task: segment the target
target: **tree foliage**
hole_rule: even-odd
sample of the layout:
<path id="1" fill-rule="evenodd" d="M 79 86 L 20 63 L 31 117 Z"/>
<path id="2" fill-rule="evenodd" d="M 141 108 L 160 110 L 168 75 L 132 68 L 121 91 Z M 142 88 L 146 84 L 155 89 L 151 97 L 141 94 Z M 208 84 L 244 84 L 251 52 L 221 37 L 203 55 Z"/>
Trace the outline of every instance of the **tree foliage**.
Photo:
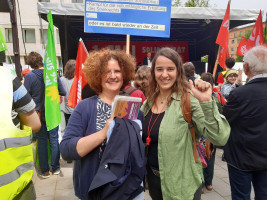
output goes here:
<path id="1" fill-rule="evenodd" d="M 181 6 L 188 7 L 211 7 L 210 2 L 210 0 L 187 0 L 184 5 L 183 5 L 181 0 L 172 0 L 172 6 L 175 7 L 183 7 Z"/>
<path id="2" fill-rule="evenodd" d="M 208 55 L 204 55 L 206 56 L 201 57 L 201 62 L 208 62 Z"/>
<path id="3" fill-rule="evenodd" d="M 187 0 L 187 2 L 185 2 L 185 7 L 210 7 L 210 5 L 209 0 Z"/>
<path id="4" fill-rule="evenodd" d="M 172 6 L 177 7 L 181 7 L 182 5 L 182 4 L 181 0 L 172 0 Z"/>

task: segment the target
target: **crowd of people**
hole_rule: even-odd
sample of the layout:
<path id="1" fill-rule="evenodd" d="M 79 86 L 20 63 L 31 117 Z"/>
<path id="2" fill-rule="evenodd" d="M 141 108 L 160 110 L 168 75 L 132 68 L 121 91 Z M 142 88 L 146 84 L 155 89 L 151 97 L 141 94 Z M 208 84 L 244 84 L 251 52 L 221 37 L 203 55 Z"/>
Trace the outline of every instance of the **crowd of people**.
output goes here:
<path id="1" fill-rule="evenodd" d="M 136 71 L 136 62 L 134 57 L 121 50 L 102 49 L 90 52 L 84 64 L 83 72 L 88 82 L 87 88 L 83 92 L 83 100 L 73 109 L 68 106 L 68 99 L 75 72 L 75 60 L 69 60 L 64 67 L 64 77 L 57 77 L 63 120 L 65 124 L 63 128 L 56 127 L 48 132 L 45 119 L 44 94 L 45 87 L 43 75 L 44 65 L 42 56 L 36 52 L 31 52 L 27 57 L 27 63 L 33 70 L 23 72 L 25 76 L 23 84 L 16 78 L 12 77 L 14 94 L 12 112 L 19 114 L 13 116 L 13 122 L 19 127 L 19 122 L 32 128 L 38 144 L 37 149 L 39 162 L 38 175 L 42 178 L 48 178 L 52 175 L 57 175 L 61 173 L 59 164 L 60 156 L 68 162 L 74 161 L 73 174 L 73 182 L 75 194 L 80 200 L 95 199 L 144 199 L 144 192 L 147 187 L 152 200 L 168 199 L 173 200 L 200 200 L 205 186 L 207 190 L 212 190 L 216 148 L 224 148 L 224 158 L 227 163 L 232 196 L 233 200 L 250 199 L 251 185 L 253 185 L 256 200 L 262 200 L 267 199 L 267 115 L 267 59 L 267 47 L 258 46 L 253 48 L 246 53 L 243 59 L 243 70 L 248 78 L 246 84 L 242 84 L 242 70 L 234 70 L 235 60 L 231 58 L 225 58 L 226 70 L 219 74 L 217 87 L 212 73 L 206 72 L 196 76 L 194 63 L 190 62 L 183 63 L 181 56 L 175 51 L 169 47 L 162 48 L 152 57 L 150 51 L 144 61 L 145 65 L 140 67 Z M 117 94 L 141 98 L 141 107 L 136 120 L 123 119 L 112 116 L 112 105 Z M 22 177 L 23 187 L 19 187 L 15 193 L 7 194 L 16 199 L 35 199 L 34 186 L 29 175 L 28 178 Z"/>

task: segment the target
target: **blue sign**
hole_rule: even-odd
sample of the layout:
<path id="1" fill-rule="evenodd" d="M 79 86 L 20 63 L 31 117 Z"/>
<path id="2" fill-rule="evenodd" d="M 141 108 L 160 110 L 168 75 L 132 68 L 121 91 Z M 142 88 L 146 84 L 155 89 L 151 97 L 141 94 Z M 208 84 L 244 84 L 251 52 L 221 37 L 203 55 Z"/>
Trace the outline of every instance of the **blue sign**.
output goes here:
<path id="1" fill-rule="evenodd" d="M 124 34 L 145 36 L 166 37 L 170 37 L 170 30 L 171 0 L 85 0 L 85 6 L 84 29 L 85 32 L 103 33 L 116 34 Z"/>

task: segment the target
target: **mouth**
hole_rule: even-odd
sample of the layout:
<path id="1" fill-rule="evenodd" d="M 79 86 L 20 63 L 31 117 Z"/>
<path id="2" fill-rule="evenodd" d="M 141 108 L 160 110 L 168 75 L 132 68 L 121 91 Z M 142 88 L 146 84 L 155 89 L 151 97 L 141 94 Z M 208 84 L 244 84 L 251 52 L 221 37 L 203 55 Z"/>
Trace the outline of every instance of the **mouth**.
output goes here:
<path id="1" fill-rule="evenodd" d="M 171 81 L 168 79 L 163 79 L 165 80 L 160 80 L 163 84 L 167 84 Z"/>

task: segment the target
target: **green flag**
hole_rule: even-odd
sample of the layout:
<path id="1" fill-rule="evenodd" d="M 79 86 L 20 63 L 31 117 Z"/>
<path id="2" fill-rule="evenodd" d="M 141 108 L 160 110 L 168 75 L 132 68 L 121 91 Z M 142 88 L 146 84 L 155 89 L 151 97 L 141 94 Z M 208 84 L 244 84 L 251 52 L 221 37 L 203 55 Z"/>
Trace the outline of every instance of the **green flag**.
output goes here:
<path id="1" fill-rule="evenodd" d="M 0 52 L 3 51 L 7 50 L 7 46 L 4 38 L 2 32 L 1 27 L 0 26 Z"/>
<path id="2" fill-rule="evenodd" d="M 61 121 L 61 117 L 59 100 L 59 96 L 57 78 L 57 67 L 56 54 L 54 36 L 53 18 L 52 17 L 51 11 L 50 10 L 47 17 L 48 19 L 49 25 L 47 33 L 47 42 L 44 60 L 44 70 L 45 92 L 45 116 L 47 128 L 48 130 L 52 130 L 53 129 L 59 125 Z"/>

